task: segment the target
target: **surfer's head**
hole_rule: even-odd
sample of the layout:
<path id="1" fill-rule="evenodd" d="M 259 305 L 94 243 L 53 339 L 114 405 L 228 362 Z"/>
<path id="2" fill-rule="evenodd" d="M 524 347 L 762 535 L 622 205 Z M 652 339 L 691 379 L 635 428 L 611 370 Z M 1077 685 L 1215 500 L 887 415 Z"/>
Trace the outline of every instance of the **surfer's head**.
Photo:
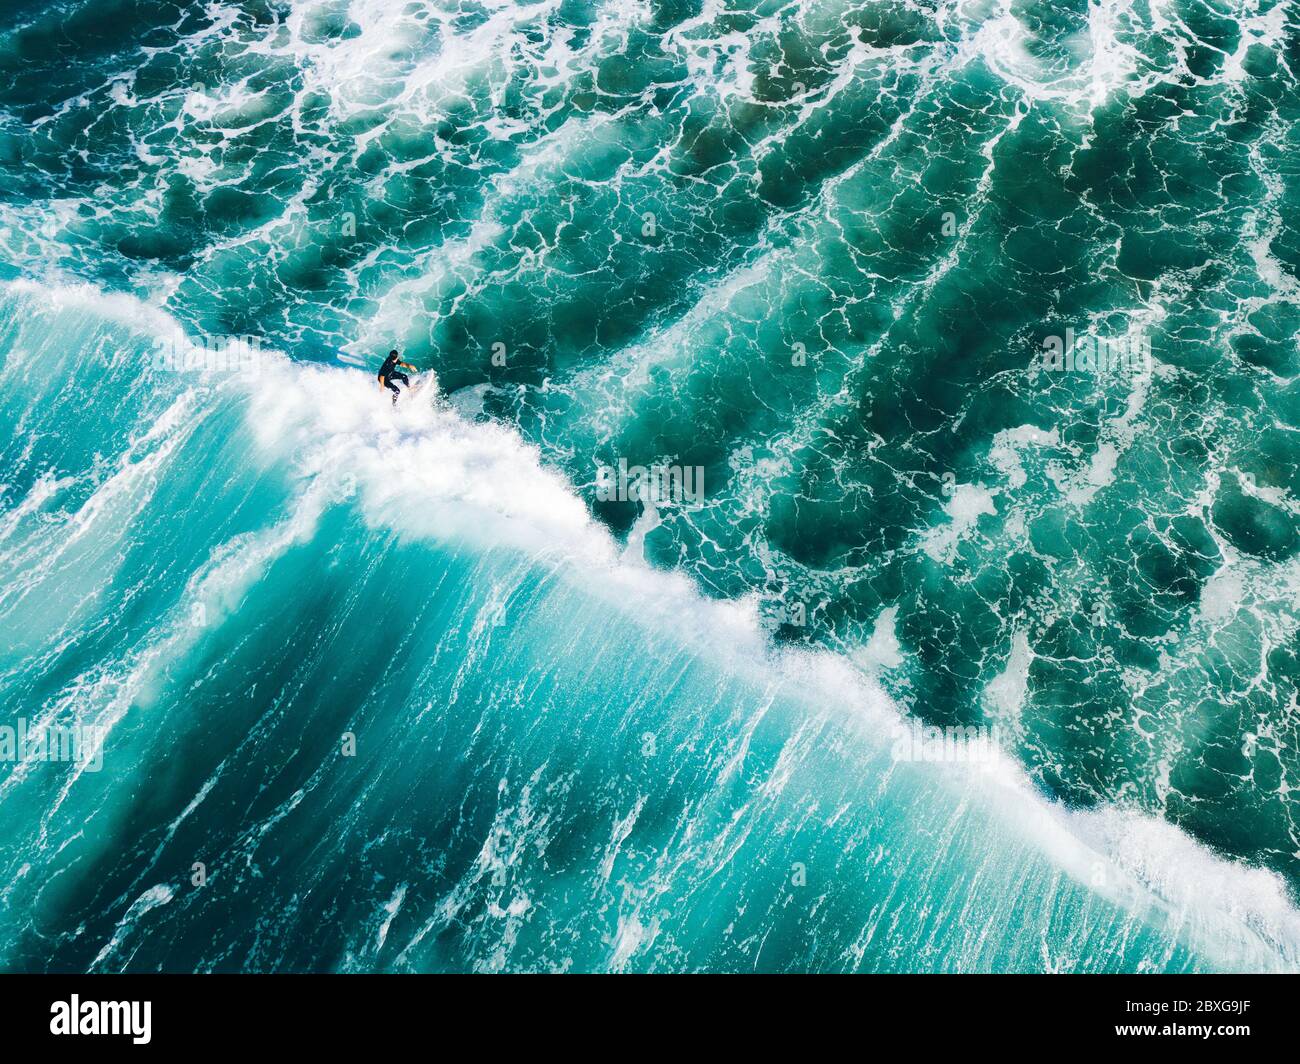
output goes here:
<path id="1" fill-rule="evenodd" d="M 392 349 L 394 350 L 390 350 L 389 355 L 392 356 L 397 356 L 399 353 L 397 349 Z"/>

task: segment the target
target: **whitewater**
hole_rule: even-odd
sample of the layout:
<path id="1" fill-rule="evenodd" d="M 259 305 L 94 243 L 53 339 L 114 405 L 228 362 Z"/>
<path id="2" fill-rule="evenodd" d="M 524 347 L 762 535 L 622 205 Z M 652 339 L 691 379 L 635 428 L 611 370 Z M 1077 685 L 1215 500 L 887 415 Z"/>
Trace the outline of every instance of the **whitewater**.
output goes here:
<path id="1" fill-rule="evenodd" d="M 0 422 L 0 725 L 85 728 L 103 742 L 94 761 L 0 758 L 0 969 L 8 971 L 1293 971 L 1300 967 L 1295 771 L 1300 499 L 1295 452 L 1300 246 L 1294 226 L 1297 15 L 1291 3 L 1054 5 L 705 4 L 159 3 L 7 5 L 0 26 Z M 604 498 L 596 486 L 618 464 L 680 463 L 703 471 L 703 504 Z M 1041 354 L 1067 333 L 1145 344 L 1152 362 L 1136 376 L 1047 368 Z M 392 406 L 373 370 L 392 345 L 441 384 Z M 900 758 L 908 736 L 959 728 L 981 736 L 969 750 Z"/>

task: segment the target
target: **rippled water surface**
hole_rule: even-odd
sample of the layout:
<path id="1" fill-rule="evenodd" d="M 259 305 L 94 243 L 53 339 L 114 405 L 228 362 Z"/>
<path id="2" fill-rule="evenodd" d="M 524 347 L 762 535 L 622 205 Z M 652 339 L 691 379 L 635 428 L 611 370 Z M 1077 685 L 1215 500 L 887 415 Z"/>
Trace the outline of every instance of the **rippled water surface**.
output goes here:
<path id="1" fill-rule="evenodd" d="M 1291 0 L 1107 0 L 1103 3 L 850 3 L 4 0 L 0 24 L 0 724 L 38 734 L 75 724 L 102 738 L 102 763 L 6 754 L 0 762 L 0 967 L 11 970 L 1175 970 L 1293 968 L 1300 962 L 1300 783 L 1300 8 Z M 441 386 L 391 407 L 372 374 L 394 345 Z M 610 472 L 641 467 L 688 473 L 696 494 L 610 491 Z"/>

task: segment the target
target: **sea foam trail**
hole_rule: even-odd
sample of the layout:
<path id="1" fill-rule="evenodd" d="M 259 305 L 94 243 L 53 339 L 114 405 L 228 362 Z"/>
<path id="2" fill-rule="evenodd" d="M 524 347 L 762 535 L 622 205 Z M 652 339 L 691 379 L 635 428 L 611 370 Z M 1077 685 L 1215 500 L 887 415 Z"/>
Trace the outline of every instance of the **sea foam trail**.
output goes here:
<path id="1" fill-rule="evenodd" d="M 79 385 L 20 418 L 42 444 L 40 471 L 18 454 L 0 515 L 17 550 L 70 528 L 120 564 L 100 576 L 42 568 L 32 593 L 57 606 L 94 597 L 93 608 L 26 618 L 29 630 L 0 663 L 5 702 L 44 720 L 89 719 L 108 730 L 103 771 L 28 763 L 11 768 L 0 793 L 11 835 L 0 848 L 1 962 L 7 968 L 336 969 L 1117 970 L 1295 969 L 1300 953 L 1300 919 L 1277 875 L 1218 859 L 1169 825 L 1111 807 L 1079 812 L 1043 800 L 1013 763 L 993 753 L 977 763 L 896 760 L 904 719 L 870 679 L 840 656 L 773 649 L 748 604 L 703 599 L 682 575 L 654 570 L 592 521 L 568 484 L 508 427 L 463 419 L 445 402 L 389 404 L 366 372 L 298 365 L 273 353 L 258 378 L 140 372 L 156 335 L 174 326 L 149 307 L 92 291 L 20 284 L 0 293 L 14 324 L 4 355 L 5 387 L 37 358 L 75 359 L 106 349 L 135 355 L 85 364 Z M 144 476 L 117 488 L 131 503 L 125 523 L 94 502 L 114 477 L 93 454 L 128 454 L 161 431 L 170 442 Z M 85 393 L 117 402 L 80 421 L 71 415 Z M 188 395 L 192 431 L 159 419 Z M 51 495 L 49 469 L 86 487 Z M 339 736 L 351 734 L 359 754 L 340 759 Z M 7 637 L 18 615 L 8 603 L 0 611 Z"/>

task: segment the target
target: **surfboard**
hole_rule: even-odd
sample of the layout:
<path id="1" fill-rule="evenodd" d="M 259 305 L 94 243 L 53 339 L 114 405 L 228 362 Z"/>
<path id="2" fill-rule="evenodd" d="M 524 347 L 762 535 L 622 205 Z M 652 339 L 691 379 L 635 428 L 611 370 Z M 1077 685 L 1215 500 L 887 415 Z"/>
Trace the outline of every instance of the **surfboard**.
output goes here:
<path id="1" fill-rule="evenodd" d="M 412 401 L 432 398 L 436 395 L 438 390 L 436 374 L 431 370 L 419 374 L 415 382 L 407 393 L 407 398 Z"/>

